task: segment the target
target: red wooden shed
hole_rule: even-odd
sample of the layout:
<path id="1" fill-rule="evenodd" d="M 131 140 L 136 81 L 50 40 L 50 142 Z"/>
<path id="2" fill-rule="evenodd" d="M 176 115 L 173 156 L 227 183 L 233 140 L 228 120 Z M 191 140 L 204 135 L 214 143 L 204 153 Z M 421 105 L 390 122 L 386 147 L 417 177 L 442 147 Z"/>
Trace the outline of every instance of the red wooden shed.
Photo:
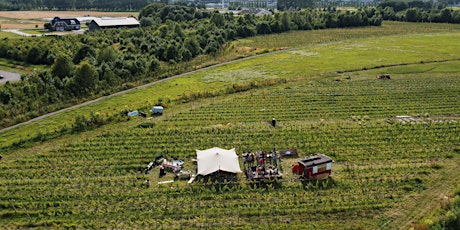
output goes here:
<path id="1" fill-rule="evenodd" d="M 324 179 L 331 175 L 332 169 L 332 164 L 333 160 L 329 157 L 323 154 L 318 154 L 316 155 L 307 157 L 304 159 L 299 161 L 298 164 L 293 167 L 293 173 L 299 175 L 300 175 L 306 179 Z"/>

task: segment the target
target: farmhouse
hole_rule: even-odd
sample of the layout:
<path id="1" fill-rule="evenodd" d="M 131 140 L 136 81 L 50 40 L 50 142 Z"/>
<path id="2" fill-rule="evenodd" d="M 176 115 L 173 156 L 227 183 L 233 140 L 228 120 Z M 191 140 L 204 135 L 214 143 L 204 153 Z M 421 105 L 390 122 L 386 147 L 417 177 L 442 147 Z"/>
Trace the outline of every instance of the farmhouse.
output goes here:
<path id="1" fill-rule="evenodd" d="M 88 26 L 90 31 L 99 30 L 99 29 L 120 28 L 135 28 L 140 26 L 140 23 L 134 18 L 96 18 L 90 22 Z"/>
<path id="2" fill-rule="evenodd" d="M 64 18 L 54 17 L 51 21 L 51 26 L 52 30 L 57 31 L 63 31 L 80 30 L 81 26 L 80 22 L 78 19 L 74 18 Z"/>
<path id="3" fill-rule="evenodd" d="M 325 155 L 321 154 L 316 155 L 307 157 L 304 159 L 299 161 L 298 164 L 294 166 L 292 170 L 294 174 L 300 175 L 304 178 L 309 180 L 312 179 L 322 179 L 326 178 L 331 174 L 332 170 L 332 162 L 333 160 L 329 157 Z"/>

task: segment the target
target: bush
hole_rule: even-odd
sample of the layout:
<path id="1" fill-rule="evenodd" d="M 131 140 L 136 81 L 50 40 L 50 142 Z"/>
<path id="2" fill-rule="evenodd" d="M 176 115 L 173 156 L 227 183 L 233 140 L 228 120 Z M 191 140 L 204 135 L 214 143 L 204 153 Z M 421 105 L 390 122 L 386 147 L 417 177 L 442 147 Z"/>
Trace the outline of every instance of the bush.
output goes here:
<path id="1" fill-rule="evenodd" d="M 140 128 L 152 128 L 156 125 L 152 122 L 144 122 L 140 124 L 137 126 Z"/>

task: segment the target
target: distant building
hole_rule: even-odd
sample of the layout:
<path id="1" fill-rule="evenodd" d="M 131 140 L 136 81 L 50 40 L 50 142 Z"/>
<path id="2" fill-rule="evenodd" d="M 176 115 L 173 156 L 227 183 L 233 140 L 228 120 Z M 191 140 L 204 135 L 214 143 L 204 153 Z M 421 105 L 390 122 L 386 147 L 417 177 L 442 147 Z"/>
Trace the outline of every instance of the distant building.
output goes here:
<path id="1" fill-rule="evenodd" d="M 90 31 L 99 30 L 99 29 L 120 28 L 136 28 L 140 26 L 140 23 L 134 18 L 96 18 L 90 22 L 88 26 Z"/>
<path id="2" fill-rule="evenodd" d="M 239 15 L 250 14 L 254 14 L 255 16 L 272 15 L 274 14 L 271 11 L 263 9 L 244 9 L 239 12 Z"/>
<path id="3" fill-rule="evenodd" d="M 81 26 L 80 22 L 78 19 L 74 18 L 64 18 L 54 17 L 51 21 L 51 26 L 52 30 L 57 31 L 63 31 L 80 30 Z"/>
<path id="4" fill-rule="evenodd" d="M 249 9 L 276 9 L 278 0 L 230 0 L 230 5 L 236 8 Z"/>

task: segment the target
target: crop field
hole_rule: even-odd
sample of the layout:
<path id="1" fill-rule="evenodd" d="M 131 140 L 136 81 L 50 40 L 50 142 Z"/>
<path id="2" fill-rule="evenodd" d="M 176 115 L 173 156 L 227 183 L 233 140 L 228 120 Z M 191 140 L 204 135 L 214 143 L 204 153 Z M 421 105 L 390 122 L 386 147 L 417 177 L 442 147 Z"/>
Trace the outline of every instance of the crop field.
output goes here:
<path id="1" fill-rule="evenodd" d="M 161 98 L 164 102 L 171 101 L 170 107 L 177 98 L 187 94 L 224 91 L 236 84 L 250 84 L 254 82 L 282 79 L 289 80 L 299 78 L 303 78 L 307 81 L 334 75 L 338 72 L 353 72 L 364 69 L 370 70 L 364 77 L 374 76 L 381 72 L 380 68 L 387 66 L 437 62 L 436 66 L 426 65 L 415 65 L 414 69 L 389 69 L 390 73 L 397 71 L 421 72 L 434 71 L 443 71 L 441 62 L 456 60 L 460 59 L 460 47 L 457 42 L 460 32 L 459 25 L 440 24 L 438 28 L 432 25 L 403 23 L 404 24 L 390 23 L 386 27 L 385 33 L 394 34 L 382 37 L 374 37 L 385 32 L 372 27 L 368 29 L 369 37 L 365 37 L 367 31 L 362 29 L 350 29 L 315 31 L 309 31 L 302 33 L 287 33 L 285 39 L 278 35 L 272 39 L 267 39 L 267 48 L 279 47 L 287 41 L 297 40 L 292 49 L 285 49 L 280 52 L 270 54 L 209 69 L 199 71 L 146 88 L 110 98 L 94 104 L 60 114 L 41 121 L 35 122 L 31 125 L 19 127 L 10 132 L 0 133 L 0 147 L 6 146 L 21 139 L 35 135 L 39 132 L 46 133 L 56 131 L 66 123 L 61 120 L 72 121 L 77 114 L 88 116 L 92 112 L 113 115 L 123 109 L 138 109 L 153 105 Z M 255 37 L 250 40 L 245 40 L 243 46 L 257 46 L 263 39 Z M 242 44 L 236 44 L 234 49 L 240 49 Z M 260 50 L 266 49 L 259 46 Z"/>
<path id="2" fill-rule="evenodd" d="M 391 228 L 419 219 L 417 205 L 421 204 L 420 197 L 426 197 L 431 203 L 423 209 L 439 207 L 439 196 L 446 194 L 456 186 L 445 181 L 458 182 L 460 130 L 458 115 L 453 115 L 460 110 L 459 83 L 458 75 L 433 73 L 420 74 L 405 74 L 388 81 L 369 79 L 326 78 L 312 82 L 298 82 L 221 98 L 207 99 L 201 104 L 174 116 L 157 119 L 153 128 L 141 128 L 136 125 L 147 121 L 137 118 L 126 123 L 123 128 L 109 126 L 104 129 L 81 134 L 78 138 L 67 138 L 16 152 L 1 162 L 1 224 L 9 228 L 36 226 L 40 227 L 125 228 L 160 228 L 244 227 L 267 228 L 303 227 L 327 229 L 334 228 Z M 241 152 L 246 149 L 297 148 L 302 157 L 319 152 L 327 154 L 335 160 L 333 167 L 333 182 L 302 184 L 291 175 L 290 166 L 296 159 L 285 159 L 282 166 L 285 176 L 280 188 L 255 189 L 250 187 L 241 175 L 242 183 L 207 186 L 182 182 L 166 185 L 158 185 L 157 168 L 150 174 L 139 173 L 156 155 L 175 156 L 186 161 L 186 167 L 194 171 L 194 166 L 191 162 L 196 150 L 213 147 L 235 148 Z M 271 117 L 276 117 L 279 124 L 275 129 L 267 123 Z M 395 119 L 395 115 L 414 115 L 413 119 L 401 120 Z M 153 182 L 149 189 L 143 185 L 146 178 Z M 173 178 L 169 175 L 164 180 Z"/>
<path id="3" fill-rule="evenodd" d="M 219 228 L 295 229 L 409 229 L 414 223 L 434 221 L 431 216 L 458 185 L 460 164 L 460 63 L 458 55 L 458 31 L 449 33 L 390 36 L 384 39 L 357 39 L 305 47 L 272 54 L 199 72 L 99 102 L 94 105 L 80 108 L 80 112 L 99 107 L 101 112 L 117 112 L 126 105 L 136 109 L 159 98 L 170 101 L 163 116 L 148 118 L 137 117 L 89 131 L 5 152 L 0 163 L 0 225 L 7 229 L 31 227 L 44 228 L 177 229 Z M 180 181 L 165 185 L 158 182 L 174 179 L 172 173 L 158 179 L 158 167 L 146 175 L 142 170 L 158 155 L 177 157 L 185 161 L 185 169 L 195 172 L 196 166 L 192 161 L 196 151 L 214 147 L 235 148 L 238 154 L 247 151 L 298 148 L 299 158 L 283 158 L 282 166 L 283 178 L 277 186 L 256 187 L 246 181 L 244 175 L 239 175 L 240 183 L 205 184 Z M 291 173 L 291 167 L 300 158 L 321 152 L 334 159 L 331 180 L 303 183 Z M 172 103 L 185 92 L 210 91 L 252 83 L 256 84 L 263 80 L 286 79 L 268 87 L 257 87 L 243 92 Z M 37 124 L 46 129 L 47 124 L 58 125 L 66 120 L 56 116 Z M 381 73 L 391 73 L 391 80 L 378 80 L 375 76 Z M 5 139 L 14 138 L 16 129 L 2 134 Z M 277 126 L 273 127 L 268 123 L 273 117 L 277 119 Z M 144 184 L 147 179 L 151 182 L 149 188 Z M 164 89 L 164 94 L 158 94 L 158 89 Z M 141 95 L 151 95 L 149 100 Z"/>

